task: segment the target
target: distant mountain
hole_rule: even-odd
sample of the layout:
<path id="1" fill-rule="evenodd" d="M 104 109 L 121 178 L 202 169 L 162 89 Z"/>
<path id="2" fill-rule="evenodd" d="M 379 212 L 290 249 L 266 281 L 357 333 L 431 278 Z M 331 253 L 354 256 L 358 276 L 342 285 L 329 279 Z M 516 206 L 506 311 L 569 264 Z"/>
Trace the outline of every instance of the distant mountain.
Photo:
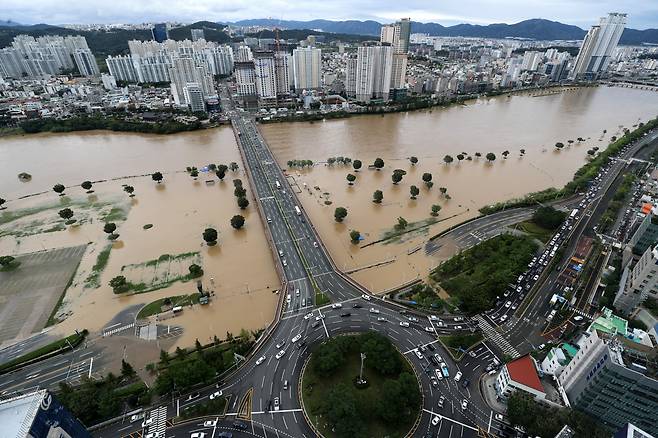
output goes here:
<path id="1" fill-rule="evenodd" d="M 14 22 L 11 20 L 0 20 L 0 27 L 5 26 L 19 26 L 22 24 Z"/>
<path id="2" fill-rule="evenodd" d="M 530 19 L 513 24 L 500 23 L 487 25 L 460 24 L 452 26 L 446 26 L 436 23 L 423 23 L 411 21 L 411 33 L 427 33 L 433 36 L 453 36 L 499 38 L 513 37 L 540 40 L 581 40 L 587 32 L 579 27 L 543 19 Z M 316 29 L 326 32 L 376 36 L 380 34 L 381 24 L 375 21 L 340 21 L 322 20 L 300 21 L 265 19 L 253 19 L 251 20 L 243 20 L 233 23 L 226 23 L 242 26 L 277 26 L 288 29 Z M 622 35 L 621 44 L 636 44 L 649 43 L 658 44 L 658 29 L 637 30 L 627 28 Z"/>

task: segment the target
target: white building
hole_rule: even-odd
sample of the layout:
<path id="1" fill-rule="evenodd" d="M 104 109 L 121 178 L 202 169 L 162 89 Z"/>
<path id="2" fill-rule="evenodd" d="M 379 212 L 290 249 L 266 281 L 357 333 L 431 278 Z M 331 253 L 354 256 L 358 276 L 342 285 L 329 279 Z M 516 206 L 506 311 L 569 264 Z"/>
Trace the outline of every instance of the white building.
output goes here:
<path id="1" fill-rule="evenodd" d="M 246 44 L 241 44 L 238 48 L 237 52 L 236 61 L 239 62 L 245 62 L 252 61 L 253 59 L 253 54 L 249 46 L 245 45 Z"/>
<path id="2" fill-rule="evenodd" d="M 202 29 L 191 29 L 191 37 L 193 42 L 195 42 L 201 40 L 205 40 L 204 30 Z"/>
<path id="3" fill-rule="evenodd" d="M 535 51 L 525 51 L 522 61 L 521 70 L 536 71 L 539 65 L 539 63 L 542 57 L 542 53 Z"/>
<path id="4" fill-rule="evenodd" d="M 293 82 L 292 71 L 293 68 L 290 54 L 283 52 L 274 52 L 274 59 L 276 83 L 276 92 L 277 96 L 285 96 L 290 94 L 290 90 Z"/>
<path id="5" fill-rule="evenodd" d="M 205 65 L 199 65 L 190 57 L 180 57 L 175 59 L 171 68 L 170 68 L 171 88 L 176 105 L 183 106 L 191 104 L 188 100 L 189 93 L 186 92 L 186 88 L 189 84 L 200 89 L 204 98 L 216 95 L 215 89 L 212 77 L 209 73 Z"/>
<path id="6" fill-rule="evenodd" d="M 537 367 L 533 357 L 529 355 L 518 358 L 506 364 L 501 369 L 495 383 L 495 388 L 497 393 L 501 398 L 505 399 L 513 392 L 519 390 L 523 391 L 534 396 L 535 400 L 545 400 L 546 394 L 537 372 Z"/>
<path id="7" fill-rule="evenodd" d="M 627 14 L 617 13 L 611 13 L 606 17 L 602 17 L 598 25 L 592 26 L 585 37 L 581 46 L 573 68 L 570 77 L 577 79 L 581 78 L 590 79 L 594 79 L 602 72 L 606 70 L 623 32 L 627 21 Z"/>
<path id="8" fill-rule="evenodd" d="M 73 53 L 73 57 L 75 61 L 77 68 L 81 75 L 86 76 L 96 76 L 100 75 L 100 71 L 95 58 L 91 50 L 87 48 L 88 49 L 76 49 Z"/>
<path id="9" fill-rule="evenodd" d="M 356 96 L 356 77 L 358 65 L 358 58 L 355 56 L 349 56 L 346 63 L 345 82 L 345 89 L 347 96 L 352 98 Z"/>
<path id="10" fill-rule="evenodd" d="M 253 61 L 249 61 L 245 62 L 235 62 L 235 75 L 237 87 L 237 94 L 242 97 L 249 96 L 253 96 L 257 95 L 256 80 L 255 70 Z"/>
<path id="11" fill-rule="evenodd" d="M 405 18 L 392 24 L 383 25 L 380 31 L 380 43 L 390 44 L 393 49 L 393 55 L 391 61 L 391 77 L 390 88 L 395 89 L 402 88 L 405 84 L 406 80 L 407 58 L 410 36 L 410 19 Z"/>
<path id="12" fill-rule="evenodd" d="M 357 56 L 355 92 L 356 100 L 362 102 L 370 102 L 372 98 L 388 101 L 391 82 L 391 77 L 393 50 L 391 46 L 387 45 L 360 46 L 357 51 Z"/>
<path id="13" fill-rule="evenodd" d="M 298 92 L 307 89 L 315 89 L 320 88 L 321 66 L 321 50 L 316 48 L 309 47 L 307 48 L 300 48 L 293 50 L 293 65 L 294 87 Z"/>
<path id="14" fill-rule="evenodd" d="M 185 94 L 185 98 L 192 112 L 205 112 L 205 105 L 204 94 L 201 86 L 197 83 L 186 83 L 184 90 Z"/>
<path id="15" fill-rule="evenodd" d="M 274 53 L 270 51 L 258 51 L 253 54 L 253 60 L 255 72 L 256 86 L 257 93 L 260 99 L 266 100 L 271 99 L 276 99 L 277 95 L 277 82 L 276 78 Z"/>
<path id="16" fill-rule="evenodd" d="M 115 78 L 111 75 L 105 74 L 101 74 L 101 79 L 103 86 L 106 90 L 111 90 L 117 88 L 117 83 Z"/>
<path id="17" fill-rule="evenodd" d="M 625 267 L 620 280 L 620 287 L 615 297 L 614 306 L 619 309 L 622 313 L 627 314 L 631 313 L 635 308 L 649 297 L 658 298 L 658 265 L 658 246 L 654 247 L 650 246 L 642 255 L 635 265 L 631 269 L 630 264 Z"/>

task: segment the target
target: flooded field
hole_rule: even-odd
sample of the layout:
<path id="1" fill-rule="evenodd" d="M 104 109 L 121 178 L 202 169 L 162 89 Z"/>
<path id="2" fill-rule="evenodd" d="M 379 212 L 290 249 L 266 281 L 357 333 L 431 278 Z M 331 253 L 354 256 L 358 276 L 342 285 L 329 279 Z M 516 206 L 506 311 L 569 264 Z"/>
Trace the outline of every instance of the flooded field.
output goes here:
<path id="1" fill-rule="evenodd" d="M 476 215 L 479 207 L 550 187 L 560 187 L 570 180 L 574 172 L 586 162 L 587 150 L 594 147 L 605 148 L 613 136 L 619 136 L 624 129 L 658 115 L 658 92 L 600 87 L 579 89 L 539 96 L 529 94 L 477 100 L 462 106 L 382 116 L 366 116 L 323 122 L 261 125 L 261 130 L 283 168 L 287 168 L 287 161 L 310 159 L 316 163 L 312 169 L 288 171 L 302 189 L 302 201 L 338 265 L 371 290 L 380 292 L 426 274 L 429 269 L 454 253 L 454 248 L 445 247 L 429 257 L 422 247 L 428 237 Z M 343 156 L 363 160 L 363 167 L 357 174 L 350 166 L 326 165 L 327 157 Z M 393 232 L 399 216 L 409 222 L 407 229 L 416 229 L 400 237 L 372 244 Z M 333 217 L 334 209 L 339 206 L 347 208 L 349 214 L 342 224 L 336 223 Z M 358 230 L 365 238 L 358 246 L 350 243 L 349 230 Z M 399 184 L 393 185 L 391 178 L 394 168 L 408 172 Z M 367 169 L 377 156 L 384 159 L 385 167 L 380 171 Z M 434 186 L 428 190 L 421 179 L 424 172 L 431 173 Z M 432 204 L 442 206 L 436 222 L 430 225 Z M 382 190 L 384 198 L 381 204 L 372 203 L 374 190 Z M 415 185 L 421 190 L 416 200 L 410 199 L 410 185 Z M 348 185 L 346 177 L 349 172 L 357 176 L 353 186 Z M 484 157 L 489 152 L 496 154 L 496 160 L 489 164 Z M 445 165 L 443 158 L 448 153 L 455 161 Z M 566 146 L 558 152 L 553 145 L 562 141 Z M 420 161 L 413 167 L 408 159 L 412 155 Z M 466 158 L 459 162 L 456 156 L 463 152 Z M 450 199 L 439 191 L 444 186 Z M 501 154 L 506 150 L 510 152 L 506 160 Z"/>
<path id="2" fill-rule="evenodd" d="M 186 275 L 190 263 L 199 263 L 206 272 L 202 279 L 205 288 L 214 290 L 215 296 L 210 305 L 187 310 L 179 317 L 166 322 L 184 327 L 184 332 L 172 347 L 192 345 L 196 338 L 207 342 L 214 334 L 223 339 L 228 331 L 237 334 L 242 328 L 254 330 L 264 327 L 273 319 L 279 283 L 260 219 L 253 203 L 245 210 L 238 209 L 233 193 L 232 178 L 241 178 L 251 197 L 251 191 L 230 129 L 220 129 L 193 135 L 158 137 L 135 135 L 94 133 L 13 138 L 0 141 L 3 196 L 11 200 L 0 214 L 0 254 L 17 254 L 54 248 L 89 244 L 59 313 L 60 318 L 65 318 L 54 330 L 67 334 L 76 329 L 101 330 L 117 314 L 127 307 L 150 302 L 169 296 L 196 292 L 196 281 L 176 281 Z M 228 173 L 224 182 L 220 184 L 214 174 L 202 173 L 196 182 L 183 170 L 189 165 L 200 167 L 209 163 L 228 163 L 233 161 L 240 165 L 240 170 Z M 132 282 L 141 282 L 157 290 L 128 296 L 115 295 L 107 282 L 116 275 L 124 275 Z M 148 175 L 93 184 L 94 193 L 89 195 L 78 185 L 85 179 L 96 180 L 144 173 L 163 171 L 164 181 L 157 185 Z M 219 231 L 218 246 L 207 247 L 200 236 L 207 226 Z M 102 226 L 107 221 L 116 222 L 119 236 L 115 242 L 109 242 Z M 65 207 L 71 208 L 78 222 L 67 227 L 57 213 Z M 246 219 L 245 227 L 237 232 L 228 223 L 234 214 L 242 214 Z M 57 182 L 79 186 L 66 188 L 65 197 L 58 197 L 50 188 Z M 32 182 L 22 183 L 15 176 L 20 170 L 33 174 Z M 133 185 L 135 197 L 130 199 L 122 188 L 123 184 Z M 43 190 L 47 193 L 19 200 L 15 197 Z M 171 256 L 165 263 L 149 263 L 167 254 Z M 218 181 L 207 185 L 206 180 Z M 149 223 L 153 228 L 143 229 Z"/>

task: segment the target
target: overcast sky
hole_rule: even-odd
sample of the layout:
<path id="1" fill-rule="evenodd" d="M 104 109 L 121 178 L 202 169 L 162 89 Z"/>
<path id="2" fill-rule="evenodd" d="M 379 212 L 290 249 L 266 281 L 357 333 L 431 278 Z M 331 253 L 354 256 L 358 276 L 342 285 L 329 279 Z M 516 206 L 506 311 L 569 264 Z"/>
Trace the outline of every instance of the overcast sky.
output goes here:
<path id="1" fill-rule="evenodd" d="M 233 21 L 252 18 L 269 18 L 299 20 L 307 20 L 320 18 L 339 20 L 356 19 L 360 20 L 371 19 L 383 22 L 389 22 L 400 17 L 411 17 L 414 21 L 436 22 L 446 25 L 462 23 L 484 24 L 497 23 L 512 23 L 531 18 L 545 18 L 586 28 L 608 12 L 625 12 L 629 14 L 628 27 L 641 29 L 658 27 L 658 0 L 404 0 L 330 0 L 316 1 L 284 0 L 70 0 L 0 0 L 0 19 L 9 19 L 24 24 L 45 23 L 52 24 L 85 23 L 133 23 L 163 21 L 176 21 L 191 22 L 200 20 L 219 21 Z"/>

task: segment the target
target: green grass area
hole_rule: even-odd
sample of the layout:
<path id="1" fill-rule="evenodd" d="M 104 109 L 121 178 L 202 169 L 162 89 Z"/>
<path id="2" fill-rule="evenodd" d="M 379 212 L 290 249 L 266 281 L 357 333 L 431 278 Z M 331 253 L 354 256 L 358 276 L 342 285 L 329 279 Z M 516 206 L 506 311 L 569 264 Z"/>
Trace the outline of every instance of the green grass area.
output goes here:
<path id="1" fill-rule="evenodd" d="M 195 275 L 189 272 L 181 273 L 171 273 L 167 270 L 162 277 L 154 276 L 150 282 L 145 282 L 135 283 L 128 281 L 126 288 L 119 293 L 131 292 L 136 294 L 150 292 L 166 288 L 179 281 L 186 282 L 198 278 L 200 275 Z M 126 265 L 121 268 L 121 272 L 147 268 L 157 270 L 160 264 L 168 264 L 178 262 L 184 262 L 189 259 L 190 265 L 199 263 L 200 252 L 188 252 L 174 255 L 164 254 L 156 259 L 146 261 L 141 263 Z"/>
<path id="2" fill-rule="evenodd" d="M 137 315 L 137 319 L 147 318 L 148 317 L 160 313 L 165 301 L 170 300 L 173 306 L 182 306 L 199 303 L 200 293 L 195 293 L 190 295 L 180 295 L 163 298 L 152 302 L 144 306 Z"/>
<path id="3" fill-rule="evenodd" d="M 319 291 L 315 293 L 315 306 L 318 307 L 331 303 L 331 301 L 327 294 Z"/>
<path id="4" fill-rule="evenodd" d="M 460 360 L 463 356 L 464 352 L 459 350 L 467 350 L 483 340 L 483 334 L 479 333 L 457 335 L 439 336 L 439 338 L 456 360 Z"/>
<path id="5" fill-rule="evenodd" d="M 181 418 L 186 419 L 207 416 L 211 415 L 220 416 L 224 416 L 227 405 L 227 397 L 222 397 L 214 400 L 208 400 L 207 402 L 185 407 L 181 413 Z"/>
<path id="6" fill-rule="evenodd" d="M 0 374 L 16 368 L 25 363 L 54 352 L 59 351 L 63 351 L 74 348 L 82 342 L 83 342 L 87 334 L 87 330 L 83 330 L 80 334 L 74 334 L 60 340 L 51 343 L 23 355 L 1 365 L 0 366 Z"/>
<path id="7" fill-rule="evenodd" d="M 374 332 L 353 336 L 339 336 L 317 347 L 302 377 L 302 396 L 305 409 L 312 422 L 325 437 L 386 437 L 393 438 L 406 436 L 418 416 L 421 400 L 417 381 L 410 365 L 392 345 L 388 339 Z M 358 387 L 354 384 L 360 372 L 360 354 L 363 350 L 366 354 L 364 377 L 368 384 Z"/>
<path id="8" fill-rule="evenodd" d="M 458 299 L 461 310 L 471 314 L 481 312 L 492 307 L 497 296 L 502 295 L 509 284 L 514 283 L 519 274 L 525 271 L 528 264 L 537 250 L 538 246 L 532 239 L 526 236 L 521 237 L 504 234 L 482 242 L 473 247 L 454 256 L 434 269 L 430 275 L 431 279 L 437 283 L 454 298 Z"/>
<path id="9" fill-rule="evenodd" d="M 440 311 L 444 307 L 445 303 L 431 286 L 422 282 L 413 286 L 411 290 L 403 295 L 403 298 L 415 302 L 416 306 L 436 311 Z"/>
<path id="10" fill-rule="evenodd" d="M 531 237 L 535 238 L 544 243 L 547 243 L 552 237 L 554 235 L 554 231 L 542 227 L 538 225 L 531 221 L 525 221 L 517 224 L 514 227 L 522 231 Z"/>
<path id="11" fill-rule="evenodd" d="M 118 222 L 125 221 L 127 217 L 127 212 L 124 208 L 118 207 L 112 207 L 109 211 L 105 213 L 100 216 L 100 220 L 104 222 Z"/>
<path id="12" fill-rule="evenodd" d="M 99 252 L 95 263 L 92 268 L 92 271 L 88 277 L 84 281 L 84 286 L 87 288 L 96 288 L 100 287 L 100 276 L 103 271 L 107 265 L 112 247 L 112 245 L 108 244 Z"/>

